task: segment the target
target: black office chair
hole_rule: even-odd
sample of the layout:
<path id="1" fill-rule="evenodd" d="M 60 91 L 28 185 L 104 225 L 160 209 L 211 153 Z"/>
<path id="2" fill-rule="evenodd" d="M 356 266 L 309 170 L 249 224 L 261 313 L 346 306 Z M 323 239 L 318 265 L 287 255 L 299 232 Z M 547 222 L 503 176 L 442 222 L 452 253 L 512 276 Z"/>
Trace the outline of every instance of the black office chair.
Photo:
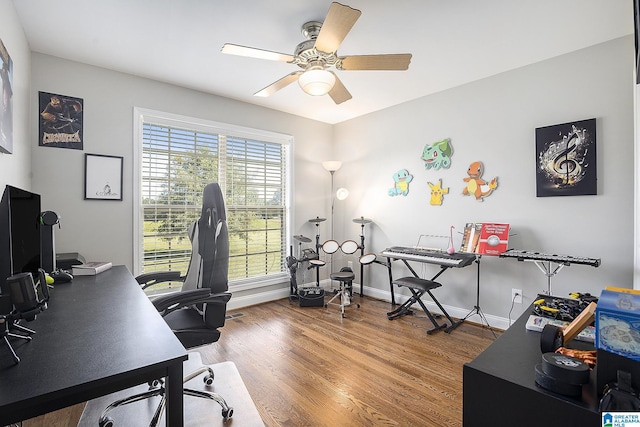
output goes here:
<path id="1" fill-rule="evenodd" d="M 191 261 L 186 275 L 181 277 L 180 272 L 159 272 L 140 275 L 136 279 L 144 289 L 162 282 L 178 281 L 183 283 L 181 291 L 166 295 L 155 297 L 152 302 L 181 342 L 187 349 L 215 342 L 221 337 L 219 329 L 225 324 L 226 305 L 231 297 L 228 288 L 229 243 L 225 207 L 221 190 L 217 182 L 205 186 L 203 193 L 203 204 L 200 218 L 190 226 L 189 235 L 192 245 Z M 114 408 L 156 396 L 162 397 L 149 426 L 156 426 L 164 412 L 165 402 L 164 385 L 162 379 L 152 382 L 148 391 L 124 398 L 110 404 L 103 412 L 99 420 L 99 427 L 109 427 L 114 425 L 114 420 L 107 414 Z M 211 392 L 184 388 L 184 394 L 214 400 L 221 405 L 223 419 L 232 418 L 233 410 L 219 394 Z M 208 366 L 204 366 L 182 378 L 184 383 L 201 374 L 207 372 L 203 380 L 206 385 L 213 384 L 214 371 Z"/>

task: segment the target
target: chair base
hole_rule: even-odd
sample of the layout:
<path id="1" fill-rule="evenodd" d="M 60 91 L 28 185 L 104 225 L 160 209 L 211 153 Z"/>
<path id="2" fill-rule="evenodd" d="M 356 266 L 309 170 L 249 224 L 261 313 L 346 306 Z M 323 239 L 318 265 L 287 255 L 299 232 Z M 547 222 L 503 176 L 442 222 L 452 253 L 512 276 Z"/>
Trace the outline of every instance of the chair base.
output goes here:
<path id="1" fill-rule="evenodd" d="M 98 423 L 99 427 L 113 427 L 116 422 L 109 416 L 110 410 L 143 400 L 149 399 L 158 396 L 162 397 L 149 424 L 150 427 L 156 427 L 164 412 L 166 404 L 165 388 L 162 380 L 158 380 L 157 383 L 152 383 L 148 391 L 143 392 L 117 400 L 105 408 L 100 417 Z M 229 407 L 224 398 L 217 393 L 213 392 L 184 388 L 183 391 L 185 395 L 208 399 L 216 401 L 222 408 L 221 412 L 224 420 L 230 419 L 233 415 L 233 408 Z M 203 378 L 205 385 L 209 386 L 213 384 L 214 374 L 213 369 L 208 366 L 202 366 L 196 370 L 191 372 L 183 378 L 183 384 L 206 372 L 207 373 Z"/>
<path id="2" fill-rule="evenodd" d="M 229 406 L 234 408 L 233 418 L 226 420 L 222 417 L 218 405 L 206 399 L 184 396 L 184 420 L 185 426 L 231 427 L 264 427 L 264 423 L 236 365 L 231 360 L 208 365 L 215 371 L 215 381 L 210 390 L 203 386 L 199 377 L 185 384 L 185 388 L 213 391 L 224 397 Z M 99 418 L 104 410 L 110 403 L 134 394 L 147 391 L 149 385 L 145 383 L 93 399 L 87 402 L 76 427 L 97 427 Z M 147 426 L 161 398 L 157 397 L 130 405 L 126 405 L 113 410 L 109 415 L 116 419 L 116 427 L 134 427 Z M 197 351 L 190 351 L 188 360 L 184 362 L 183 369 L 186 374 L 205 364 Z M 166 412 L 160 419 L 159 425 L 163 426 L 166 419 Z"/>

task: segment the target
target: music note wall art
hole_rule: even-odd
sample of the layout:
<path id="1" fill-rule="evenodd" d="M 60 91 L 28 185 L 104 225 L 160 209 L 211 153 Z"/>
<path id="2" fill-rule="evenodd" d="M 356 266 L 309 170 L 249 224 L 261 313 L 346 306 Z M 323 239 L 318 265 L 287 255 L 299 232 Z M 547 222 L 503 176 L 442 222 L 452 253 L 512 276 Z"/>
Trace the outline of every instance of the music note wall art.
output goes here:
<path id="1" fill-rule="evenodd" d="M 536 179 L 537 197 L 560 196 L 591 195 L 597 195 L 596 152 L 596 118 L 579 121 L 538 128 L 536 128 Z"/>

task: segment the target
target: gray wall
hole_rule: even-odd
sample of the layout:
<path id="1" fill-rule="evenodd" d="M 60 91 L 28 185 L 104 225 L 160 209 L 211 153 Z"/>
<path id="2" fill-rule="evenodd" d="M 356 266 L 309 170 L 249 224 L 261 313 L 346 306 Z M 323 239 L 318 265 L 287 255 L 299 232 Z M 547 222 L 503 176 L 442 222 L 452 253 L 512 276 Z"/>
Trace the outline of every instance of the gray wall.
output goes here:
<path id="1" fill-rule="evenodd" d="M 600 268 L 576 265 L 563 268 L 552 281 L 553 294 L 566 296 L 573 291 L 598 293 L 606 285 L 631 287 L 633 274 L 634 127 L 633 122 L 633 37 L 626 37 L 495 76 L 336 125 L 334 139 L 335 157 L 346 162 L 336 174 L 336 185 L 352 188 L 352 196 L 337 205 L 336 214 L 342 238 L 356 238 L 360 229 L 349 220 L 363 215 L 376 221 L 367 231 L 368 252 L 377 252 L 390 245 L 414 246 L 420 234 L 447 235 L 452 224 L 459 233 L 466 222 L 505 222 L 511 224 L 513 235 L 509 243 L 512 248 L 603 259 Z M 534 128 L 590 118 L 597 118 L 597 150 L 598 196 L 536 198 Z M 511 305 L 511 288 L 518 288 L 524 291 L 524 304 L 514 307 L 512 317 L 519 315 L 538 293 L 546 289 L 547 279 L 534 264 L 485 256 L 481 263 L 481 306 L 484 312 L 507 318 Z M 475 268 L 445 272 L 441 278 L 444 286 L 436 292 L 442 303 L 458 308 L 475 306 Z M 477 159 L 485 164 L 484 178 L 498 177 L 499 188 L 482 203 L 461 195 L 468 165 Z M 424 145 L 450 137 L 455 150 L 449 170 L 426 171 L 420 158 Z M 393 185 L 392 174 L 403 167 L 415 176 L 408 196 L 389 197 L 386 190 Z M 430 206 L 427 181 L 436 182 L 439 177 L 450 190 L 442 206 Z M 388 289 L 386 270 L 373 264 L 367 285 L 383 290 Z M 394 275 L 408 274 L 399 265 L 394 267 Z M 459 234 L 454 237 L 458 248 L 461 238 Z M 427 276 L 435 273 L 423 267 Z"/>
<path id="2" fill-rule="evenodd" d="M 106 259 L 132 267 L 132 178 L 133 106 L 141 107 L 294 135 L 295 143 L 293 233 L 314 237 L 316 228 L 307 219 L 330 216 L 330 175 L 321 168 L 321 160 L 338 159 L 345 163 L 335 176 L 336 185 L 350 188 L 350 198 L 335 203 L 335 240 L 359 239 L 360 227 L 351 220 L 364 215 L 376 221 L 365 228 L 367 252 L 377 252 L 390 245 L 414 245 L 419 234 L 446 234 L 452 224 L 459 232 L 468 221 L 509 222 L 513 227 L 510 247 L 603 259 L 601 268 L 573 265 L 565 268 L 552 280 L 554 293 L 565 296 L 570 290 L 597 293 L 606 285 L 632 287 L 633 263 L 633 38 L 627 37 L 492 77 L 333 126 L 223 98 L 35 53 L 31 54 L 10 1 L 0 0 L 0 36 L 14 59 L 14 155 L 0 155 L 0 185 L 14 184 L 43 194 L 43 208 L 54 210 L 62 216 L 62 228 L 55 231 L 59 251 L 78 251 L 91 259 Z M 534 128 L 593 117 L 597 118 L 598 196 L 535 198 Z M 494 325 L 504 327 L 511 305 L 511 287 L 524 290 L 524 305 L 514 307 L 511 317 L 516 317 L 546 285 L 546 279 L 533 264 L 486 257 L 481 262 L 481 306 Z M 85 151 L 37 147 L 37 92 L 53 92 L 85 99 Z M 124 202 L 83 201 L 83 153 L 119 155 L 125 157 Z M 445 272 L 437 296 L 456 315 L 463 315 L 475 305 L 475 268 Z M 482 203 L 460 195 L 467 165 L 476 159 L 486 163 L 485 177 L 498 176 L 499 189 Z M 425 171 L 420 156 L 425 144 L 451 137 L 455 152 L 450 170 Z M 375 265 L 366 268 L 365 284 L 370 295 L 389 297 L 385 268 Z M 386 190 L 393 185 L 391 175 L 400 168 L 408 168 L 415 176 L 409 196 L 390 198 Z M 451 189 L 442 206 L 430 206 L 427 182 L 439 179 Z M 329 239 L 329 220 L 320 226 L 321 240 Z M 335 268 L 349 260 L 357 264 L 357 258 L 337 256 Z M 434 273 L 432 267 L 419 265 L 418 272 L 428 276 Z M 407 272 L 399 266 L 393 266 L 396 277 Z M 273 296 L 286 292 L 286 284 L 274 291 Z"/>
<path id="3" fill-rule="evenodd" d="M 220 97 L 40 54 L 34 53 L 32 57 L 32 71 L 33 85 L 31 96 L 33 119 L 30 123 L 32 135 L 38 135 L 36 112 L 38 91 L 61 94 L 84 99 L 84 151 L 40 146 L 34 142 L 32 161 L 34 189 L 42 195 L 44 209 L 55 210 L 61 217 L 61 229 L 55 231 L 58 252 L 77 251 L 92 260 L 107 260 L 133 268 L 133 228 L 132 172 L 133 162 L 133 107 L 140 107 L 209 120 L 294 135 L 294 215 L 302 221 L 316 215 L 317 208 L 328 196 L 328 190 L 324 193 L 306 185 L 321 180 L 322 168 L 315 159 L 329 156 L 332 129 L 329 125 Z M 108 154 L 124 157 L 124 198 L 123 202 L 83 200 L 84 153 Z"/>
<path id="4" fill-rule="evenodd" d="M 292 228 L 296 229 L 309 218 L 327 214 L 323 209 L 329 194 L 328 187 L 316 185 L 326 179 L 318 160 L 330 157 L 332 129 L 330 125 L 208 94 L 41 54 L 32 53 L 32 89 L 30 94 L 33 118 L 29 123 L 33 141 L 32 160 L 34 190 L 42 195 L 43 209 L 56 211 L 61 217 L 61 228 L 55 230 L 57 252 L 79 252 L 88 260 L 108 260 L 116 264 L 124 264 L 135 274 L 140 273 L 133 263 L 133 131 L 133 108 L 139 107 L 191 117 L 293 135 L 294 141 L 293 189 Z M 37 108 L 39 91 L 76 97 L 84 99 L 84 151 L 40 146 L 36 142 L 38 131 Z M 84 153 L 124 156 L 123 201 L 83 200 L 84 182 Z M 254 291 L 249 285 L 236 290 L 228 308 L 234 308 L 288 296 L 289 290 L 288 282 Z"/>

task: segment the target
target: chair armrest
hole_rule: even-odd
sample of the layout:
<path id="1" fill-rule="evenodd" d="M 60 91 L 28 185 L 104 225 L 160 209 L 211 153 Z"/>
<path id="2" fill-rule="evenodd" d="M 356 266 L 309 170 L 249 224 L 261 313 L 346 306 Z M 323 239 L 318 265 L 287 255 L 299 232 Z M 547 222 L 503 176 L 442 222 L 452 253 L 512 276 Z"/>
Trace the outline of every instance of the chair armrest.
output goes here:
<path id="1" fill-rule="evenodd" d="M 211 295 L 209 289 L 196 289 L 194 290 L 182 291 L 156 297 L 151 300 L 153 304 L 159 312 L 165 314 L 181 307 L 185 307 L 202 302 Z"/>
<path id="2" fill-rule="evenodd" d="M 138 283 L 142 286 L 142 289 L 145 289 L 156 284 L 165 282 L 176 281 L 184 281 L 184 277 L 182 277 L 180 271 L 163 271 L 159 272 L 155 272 L 147 273 L 140 275 L 135 278 Z"/>
<path id="3" fill-rule="evenodd" d="M 221 293 L 211 294 L 201 302 L 208 303 L 222 303 L 226 304 L 230 299 L 232 295 L 230 292 L 223 292 Z"/>
<path id="4" fill-rule="evenodd" d="M 152 300 L 152 302 L 158 311 L 164 316 L 178 309 L 204 303 L 211 304 L 226 304 L 230 299 L 232 294 L 228 292 L 213 294 L 209 293 L 209 289 L 194 289 L 196 290 L 183 291 L 157 297 Z"/>

